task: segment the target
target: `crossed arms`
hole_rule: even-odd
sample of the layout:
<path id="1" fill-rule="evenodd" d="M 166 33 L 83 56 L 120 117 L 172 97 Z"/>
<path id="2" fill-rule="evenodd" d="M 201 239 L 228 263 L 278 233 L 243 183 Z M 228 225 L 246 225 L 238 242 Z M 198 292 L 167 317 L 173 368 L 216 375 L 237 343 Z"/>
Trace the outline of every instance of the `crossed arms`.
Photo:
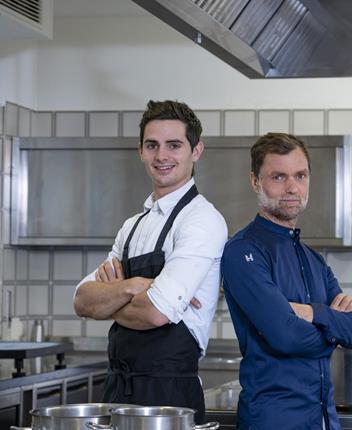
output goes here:
<path id="1" fill-rule="evenodd" d="M 270 264 L 260 248 L 252 244 L 244 242 L 232 244 L 225 249 L 222 265 L 225 294 L 233 299 L 241 315 L 245 316 L 275 352 L 279 354 L 286 354 L 301 357 L 319 358 L 330 355 L 337 342 L 352 348 L 352 299 L 342 294 L 331 271 L 327 274 L 331 288 L 335 291 L 330 306 L 322 304 L 305 305 L 297 303 L 289 303 L 277 284 L 273 283 Z M 248 264 L 243 257 L 244 253 L 255 255 L 255 263 Z"/>

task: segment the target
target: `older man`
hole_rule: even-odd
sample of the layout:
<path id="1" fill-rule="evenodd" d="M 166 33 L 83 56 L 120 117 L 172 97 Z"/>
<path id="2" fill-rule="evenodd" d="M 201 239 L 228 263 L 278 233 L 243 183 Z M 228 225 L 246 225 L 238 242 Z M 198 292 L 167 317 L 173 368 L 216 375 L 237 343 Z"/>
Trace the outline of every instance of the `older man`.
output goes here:
<path id="1" fill-rule="evenodd" d="M 337 344 L 352 348 L 352 298 L 343 293 L 331 270 L 319 254 L 300 241 L 300 231 L 296 226 L 299 214 L 305 209 L 308 199 L 311 166 L 308 152 L 302 141 L 295 136 L 278 133 L 269 133 L 258 140 L 251 149 L 252 166 L 251 184 L 258 197 L 259 213 L 250 224 L 231 239 L 225 247 L 222 263 L 225 293 L 243 356 L 240 371 L 240 382 L 242 386 L 238 407 L 238 430 L 319 430 L 323 429 L 336 430 L 340 428 L 335 408 L 329 367 L 331 355 Z"/>

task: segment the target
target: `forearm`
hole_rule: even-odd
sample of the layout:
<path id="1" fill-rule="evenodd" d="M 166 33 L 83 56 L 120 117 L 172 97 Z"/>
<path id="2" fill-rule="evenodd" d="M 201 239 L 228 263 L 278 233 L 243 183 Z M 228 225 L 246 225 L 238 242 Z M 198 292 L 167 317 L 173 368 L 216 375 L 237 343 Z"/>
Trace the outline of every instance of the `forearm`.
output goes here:
<path id="1" fill-rule="evenodd" d="M 112 315 L 112 318 L 121 325 L 128 328 L 138 330 L 146 330 L 155 328 L 166 324 L 170 321 L 160 312 L 156 308 L 151 302 L 146 291 L 139 294 L 135 295 L 131 301 Z"/>
<path id="2" fill-rule="evenodd" d="M 314 313 L 313 324 L 319 328 L 328 341 L 332 344 L 340 344 L 345 347 L 352 348 L 352 311 L 346 312 L 338 311 L 324 304 L 313 304 Z"/>
<path id="3" fill-rule="evenodd" d="M 116 280 L 108 282 L 91 281 L 83 284 L 78 288 L 74 301 L 74 307 L 77 314 L 82 317 L 88 317 L 96 319 L 110 319 L 114 313 L 130 302 L 132 298 L 142 290 L 144 290 L 149 287 L 151 280 L 140 277 L 136 277 L 125 280 Z"/>

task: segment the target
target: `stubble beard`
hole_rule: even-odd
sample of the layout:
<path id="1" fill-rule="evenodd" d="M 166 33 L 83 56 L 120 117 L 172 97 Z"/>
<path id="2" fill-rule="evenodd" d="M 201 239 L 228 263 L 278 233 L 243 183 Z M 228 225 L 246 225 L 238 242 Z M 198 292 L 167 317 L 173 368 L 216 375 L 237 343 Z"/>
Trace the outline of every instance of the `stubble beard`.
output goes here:
<path id="1" fill-rule="evenodd" d="M 279 202 L 277 199 L 271 198 L 267 195 L 263 189 L 261 188 L 258 193 L 258 201 L 259 207 L 273 217 L 279 220 L 286 221 L 293 221 L 297 219 L 300 214 L 304 211 L 307 205 L 308 201 L 308 193 L 304 199 L 300 198 L 300 204 L 294 209 L 289 210 L 285 207 L 281 207 Z"/>

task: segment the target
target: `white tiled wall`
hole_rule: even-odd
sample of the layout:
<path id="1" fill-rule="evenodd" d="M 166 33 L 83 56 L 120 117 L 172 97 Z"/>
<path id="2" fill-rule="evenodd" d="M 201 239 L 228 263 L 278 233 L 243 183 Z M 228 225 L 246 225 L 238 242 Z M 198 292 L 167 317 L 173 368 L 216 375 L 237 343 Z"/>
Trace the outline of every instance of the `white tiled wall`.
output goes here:
<path id="1" fill-rule="evenodd" d="M 9 246 L 9 202 L 3 199 L 3 187 L 8 187 L 11 162 L 8 150 L 3 151 L 4 142 L 0 140 L 0 225 L 2 233 L 0 237 L 0 292 L 0 309 L 2 318 L 7 304 L 2 301 L 10 290 L 13 294 L 13 313 L 25 322 L 26 336 L 30 336 L 32 326 L 35 318 L 44 319 L 45 334 L 57 336 L 106 336 L 111 323 L 110 321 L 81 320 L 73 313 L 72 298 L 76 284 L 86 274 L 91 272 L 106 258 L 109 248 L 86 247 L 78 248 L 22 248 Z M 198 114 L 203 123 L 204 135 L 256 135 L 271 131 L 293 132 L 299 135 L 315 135 L 352 133 L 352 109 L 344 110 L 284 110 L 201 110 Z M 85 136 L 100 137 L 129 136 L 138 137 L 141 111 L 109 112 L 96 111 L 92 112 L 36 112 L 9 102 L 5 109 L 0 106 L 0 134 L 17 135 L 39 137 L 62 136 L 81 137 Z M 352 251 L 342 251 L 326 252 L 326 258 L 345 291 L 352 294 Z M 218 310 L 211 327 L 211 337 L 233 338 L 235 336 L 225 299 L 219 301 Z M 6 145 L 12 144 L 7 138 Z"/>

